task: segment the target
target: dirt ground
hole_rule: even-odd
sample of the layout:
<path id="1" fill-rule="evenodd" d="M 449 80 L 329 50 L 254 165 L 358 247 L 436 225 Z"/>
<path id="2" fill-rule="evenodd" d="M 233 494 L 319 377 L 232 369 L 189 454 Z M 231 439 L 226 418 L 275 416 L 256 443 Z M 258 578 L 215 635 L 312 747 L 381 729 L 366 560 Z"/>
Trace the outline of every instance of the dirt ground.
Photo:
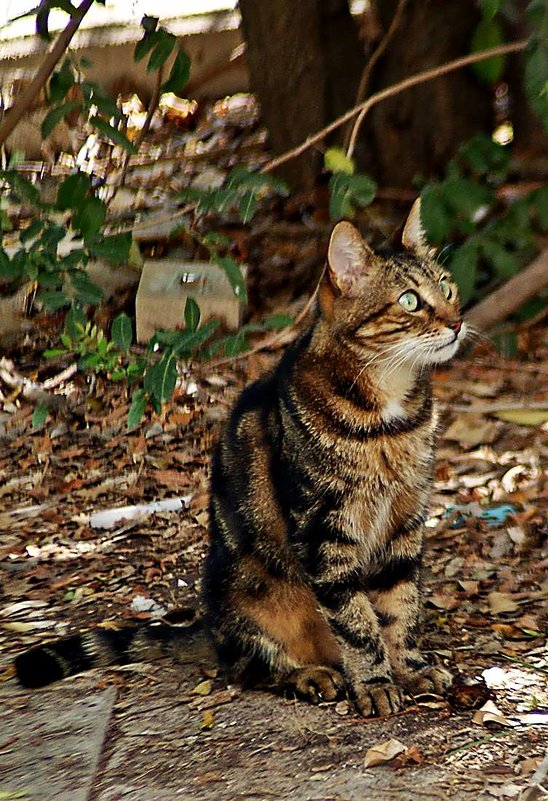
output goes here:
<path id="1" fill-rule="evenodd" d="M 0 415 L 0 566 L 2 570 L 0 645 L 2 652 L 0 763 L 11 764 L 36 709 L 49 715 L 112 687 L 113 707 L 106 715 L 105 734 L 86 797 L 94 801 L 170 799 L 287 799 L 321 801 L 436 799 L 459 801 L 496 798 L 539 799 L 547 720 L 545 627 L 546 567 L 546 441 L 541 419 L 526 412 L 527 403 L 539 400 L 548 365 L 541 349 L 523 361 L 508 361 L 478 349 L 435 376 L 435 390 L 441 410 L 436 486 L 432 499 L 426 550 L 425 607 L 422 647 L 474 685 L 457 685 L 450 700 L 423 696 L 391 720 L 366 721 L 358 717 L 346 701 L 312 707 L 292 699 L 228 687 L 208 651 L 190 654 L 184 665 L 170 661 L 92 672 L 39 691 L 21 691 L 13 676 L 12 655 L 44 639 L 99 624 L 146 622 L 170 609 L 198 606 L 201 565 L 207 541 L 207 458 L 221 422 L 241 385 L 262 370 L 275 356 L 261 354 L 214 372 L 202 367 L 187 373 L 163 417 L 150 419 L 130 433 L 124 428 L 129 399 L 116 387 L 97 383 L 91 396 L 82 377 L 70 378 L 76 412 L 70 419 L 50 418 L 40 430 L 31 430 L 32 406 L 20 399 Z M 184 509 L 116 523 L 112 529 L 93 528 L 89 515 L 96 511 L 174 497 L 186 498 Z M 16 771 L 10 781 L 0 779 L 0 798 L 50 799 L 46 783 L 41 794 L 27 791 Z M 405 747 L 394 759 L 366 768 L 365 753 L 393 738 Z M 46 374 L 27 357 L 17 365 L 43 380 Z M 68 759 L 61 772 L 77 788 L 77 769 Z M 494 709 L 479 710 L 490 697 Z"/>

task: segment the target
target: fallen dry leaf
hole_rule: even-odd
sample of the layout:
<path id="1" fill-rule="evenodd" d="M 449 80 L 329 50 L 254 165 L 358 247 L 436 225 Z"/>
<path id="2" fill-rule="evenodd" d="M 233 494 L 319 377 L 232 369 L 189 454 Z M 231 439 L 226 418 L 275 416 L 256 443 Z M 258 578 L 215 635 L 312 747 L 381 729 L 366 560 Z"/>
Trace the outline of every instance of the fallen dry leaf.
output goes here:
<path id="1" fill-rule="evenodd" d="M 512 727 L 514 724 L 508 720 L 498 708 L 493 701 L 489 700 L 479 709 L 475 712 L 471 720 L 478 725 L 483 725 L 487 723 L 494 723 L 503 726 Z"/>
<path id="2" fill-rule="evenodd" d="M 490 696 L 490 691 L 485 681 L 476 681 L 469 679 L 457 680 L 449 687 L 446 693 L 446 698 L 454 709 L 476 709 L 486 703 Z"/>
<path id="3" fill-rule="evenodd" d="M 209 679 L 202 681 L 192 689 L 191 693 L 194 695 L 205 696 L 210 695 L 213 687 L 213 682 Z"/>
<path id="4" fill-rule="evenodd" d="M 395 739 L 390 739 L 374 746 L 368 749 L 364 758 L 364 767 L 370 767 L 390 761 L 400 754 L 404 753 L 407 749 L 406 745 Z"/>
<path id="5" fill-rule="evenodd" d="M 539 426 L 548 422 L 548 407 L 545 409 L 528 409 L 498 410 L 492 413 L 495 416 L 502 421 L 527 426 Z"/>
<path id="6" fill-rule="evenodd" d="M 456 441 L 467 447 L 473 447 L 480 444 L 491 443 L 496 439 L 500 429 L 500 424 L 486 418 L 478 414 L 465 414 L 457 417 L 444 433 L 442 438 Z"/>
<path id="7" fill-rule="evenodd" d="M 498 615 L 499 614 L 514 612 L 520 609 L 518 605 L 508 594 L 500 592 L 494 591 L 488 594 L 488 598 L 489 608 L 492 614 Z"/>

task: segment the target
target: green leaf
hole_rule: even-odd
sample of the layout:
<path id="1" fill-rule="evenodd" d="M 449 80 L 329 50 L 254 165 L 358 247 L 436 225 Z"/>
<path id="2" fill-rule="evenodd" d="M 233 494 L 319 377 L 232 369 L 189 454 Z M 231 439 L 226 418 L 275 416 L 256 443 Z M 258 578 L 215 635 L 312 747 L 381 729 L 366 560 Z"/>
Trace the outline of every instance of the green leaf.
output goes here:
<path id="1" fill-rule="evenodd" d="M 42 354 L 44 358 L 49 359 L 57 358 L 57 357 L 66 355 L 67 351 L 63 349 L 56 348 L 52 349 L 45 350 Z"/>
<path id="2" fill-rule="evenodd" d="M 294 318 L 289 315 L 283 314 L 274 314 L 269 317 L 264 319 L 262 324 L 264 328 L 268 330 L 285 328 L 294 324 Z"/>
<path id="3" fill-rule="evenodd" d="M 46 223 L 42 220 L 35 220 L 26 228 L 21 231 L 19 238 L 21 243 L 25 243 L 28 242 L 40 234 Z"/>
<path id="4" fill-rule="evenodd" d="M 239 265 L 236 261 L 229 256 L 221 256 L 217 254 L 212 254 L 212 260 L 220 266 L 225 272 L 235 295 L 244 303 L 247 302 L 247 295 L 246 284 Z"/>
<path id="5" fill-rule="evenodd" d="M 504 278 L 509 278 L 516 274 L 519 270 L 520 264 L 515 255 L 507 250 L 502 244 L 490 238 L 484 237 L 481 241 L 481 249 L 484 255 L 493 265 L 498 275 Z"/>
<path id="6" fill-rule="evenodd" d="M 355 174 L 348 177 L 348 186 L 352 194 L 353 201 L 359 206 L 364 207 L 368 205 L 374 200 L 377 188 L 376 182 L 366 174 Z"/>
<path id="7" fill-rule="evenodd" d="M 181 46 L 180 46 L 171 68 L 169 77 L 162 86 L 162 92 L 169 92 L 178 93 L 182 91 L 188 82 L 190 74 L 191 60 L 189 56 Z"/>
<path id="8" fill-rule="evenodd" d="M 93 82 L 85 81 L 79 84 L 83 96 L 85 105 L 91 110 L 92 105 L 107 119 L 111 117 L 120 122 L 124 119 L 121 111 L 116 102 L 100 85 Z"/>
<path id="9" fill-rule="evenodd" d="M 32 416 L 32 428 L 34 429 L 41 428 L 45 423 L 48 417 L 49 413 L 49 406 L 40 404 L 35 407 Z"/>
<path id="10" fill-rule="evenodd" d="M 80 208 L 84 205 L 91 190 L 91 184 L 89 176 L 81 172 L 68 176 L 59 186 L 57 194 L 56 208 L 60 210 L 75 210 Z"/>
<path id="11" fill-rule="evenodd" d="M 144 389 L 155 399 L 161 404 L 165 403 L 171 396 L 175 388 L 178 376 L 175 356 L 171 353 L 167 353 L 154 365 L 146 371 L 144 379 Z"/>
<path id="12" fill-rule="evenodd" d="M 508 168 L 510 157 L 508 149 L 494 142 L 491 137 L 484 134 L 478 134 L 469 139 L 459 147 L 456 159 L 458 163 L 462 164 L 478 176 L 483 176 L 493 172 L 504 178 Z"/>
<path id="13" fill-rule="evenodd" d="M 28 202 L 32 205 L 39 208 L 43 206 L 40 196 L 40 193 L 36 186 L 16 172 L 9 170 L 0 170 L 0 180 L 4 180 L 8 182 L 19 199 Z"/>
<path id="14" fill-rule="evenodd" d="M 98 116 L 94 114 L 89 120 L 90 124 L 97 128 L 97 130 L 108 138 L 115 144 L 120 146 L 131 154 L 136 154 L 137 150 L 134 146 L 121 131 L 114 127 Z"/>
<path id="15" fill-rule="evenodd" d="M 152 51 L 147 67 L 147 72 L 151 72 L 158 69 L 163 66 L 172 53 L 177 41 L 174 35 L 162 29 L 157 31 L 158 37 L 157 43 Z"/>
<path id="16" fill-rule="evenodd" d="M 65 118 L 67 114 L 77 107 L 81 107 L 80 101 L 76 100 L 71 100 L 59 106 L 54 107 L 48 112 L 41 125 L 41 135 L 43 139 L 46 139 L 57 125 Z"/>
<path id="17" fill-rule="evenodd" d="M 468 219 L 472 219 L 476 211 L 483 206 L 490 206 L 494 199 L 492 191 L 487 187 L 476 183 L 468 179 L 456 176 L 447 179 L 442 183 L 441 188 L 445 200 L 447 204 L 452 210 Z"/>
<path id="18" fill-rule="evenodd" d="M 253 218 L 257 208 L 257 201 L 255 193 L 253 190 L 247 190 L 241 195 L 239 206 L 239 214 L 243 223 L 246 224 Z"/>
<path id="19" fill-rule="evenodd" d="M 80 231 L 85 240 L 91 240 L 98 234 L 105 221 L 106 215 L 106 206 L 104 202 L 95 196 L 87 199 L 83 205 L 81 205 L 76 214 L 72 218 L 72 223 L 75 228 Z"/>
<path id="20" fill-rule="evenodd" d="M 93 255 L 99 258 L 114 264 L 118 264 L 127 263 L 132 240 L 131 233 L 122 233 L 106 237 L 99 241 L 88 244 L 88 248 Z"/>
<path id="21" fill-rule="evenodd" d="M 56 291 L 48 291 L 38 293 L 38 300 L 43 303 L 44 307 L 49 310 L 56 310 L 67 307 L 71 302 L 64 292 Z"/>
<path id="22" fill-rule="evenodd" d="M 540 118 L 544 128 L 548 129 L 548 45 L 543 41 L 539 41 L 525 54 L 525 72 L 524 79 L 525 87 L 528 99 L 531 106 Z"/>
<path id="23" fill-rule="evenodd" d="M 484 19 L 491 20 L 499 11 L 501 7 L 505 0 L 480 0 L 480 6 L 482 15 Z"/>
<path id="24" fill-rule="evenodd" d="M 355 172 L 355 164 L 353 160 L 347 156 L 344 150 L 338 147 L 333 147 L 326 150 L 324 157 L 324 168 L 328 171 L 334 173 L 339 172 L 351 175 Z"/>
<path id="25" fill-rule="evenodd" d="M 451 219 L 444 201 L 442 192 L 439 186 L 434 184 L 430 184 L 425 187 L 421 193 L 421 220 L 430 241 L 440 243 L 447 237 L 451 228 Z"/>
<path id="26" fill-rule="evenodd" d="M 352 218 L 356 212 L 352 202 L 352 194 L 348 185 L 348 180 L 349 176 L 344 173 L 335 173 L 331 176 L 328 187 L 330 192 L 329 209 L 331 220 L 336 221 L 346 218 Z"/>
<path id="27" fill-rule="evenodd" d="M 225 337 L 224 342 L 224 352 L 225 356 L 230 357 L 237 355 L 248 350 L 250 346 L 245 336 L 244 332 L 240 329 L 236 334 Z"/>
<path id="28" fill-rule="evenodd" d="M 145 32 L 141 40 L 138 41 L 134 49 L 134 61 L 137 62 L 141 61 L 155 46 L 159 40 L 159 34 L 153 29 Z"/>
<path id="29" fill-rule="evenodd" d="M 243 166 L 238 166 L 233 168 L 227 177 L 225 184 L 226 188 L 243 187 L 258 190 L 256 191 L 265 190 L 273 191 L 283 196 L 287 196 L 289 192 L 287 185 L 281 180 L 271 175 L 261 173 Z"/>
<path id="30" fill-rule="evenodd" d="M 102 300 L 104 296 L 104 292 L 102 288 L 93 283 L 85 272 L 79 270 L 75 270 L 70 273 L 70 279 L 75 291 L 77 301 L 84 305 L 98 305 Z"/>
<path id="31" fill-rule="evenodd" d="M 0 249 L 0 277 L 11 281 L 10 273 L 12 268 L 9 256 L 1 246 Z"/>
<path id="32" fill-rule="evenodd" d="M 132 343 L 133 337 L 131 320 L 126 313 L 121 313 L 113 320 L 111 328 L 111 336 L 113 341 L 119 349 L 127 353 Z"/>
<path id="33" fill-rule="evenodd" d="M 188 297 L 186 301 L 184 312 L 185 326 L 187 331 L 195 332 L 199 325 L 201 316 L 200 309 L 196 301 L 192 297 Z"/>
<path id="34" fill-rule="evenodd" d="M 471 44 L 471 51 L 474 53 L 501 45 L 504 41 L 504 36 L 502 28 L 498 20 L 485 18 L 480 21 L 473 34 Z M 472 69 L 480 81 L 490 86 L 497 82 L 501 77 L 504 71 L 506 60 L 505 55 L 499 55 L 471 65 Z"/>
<path id="35" fill-rule="evenodd" d="M 455 252 L 451 261 L 450 266 L 452 275 L 459 288 L 461 303 L 466 304 L 471 298 L 474 291 L 476 280 L 478 264 L 478 248 L 477 243 L 473 240 L 468 240 Z"/>
<path id="36" fill-rule="evenodd" d="M 177 332 L 177 337 L 173 340 L 172 347 L 173 353 L 177 355 L 189 355 L 196 350 L 211 337 L 219 325 L 219 320 L 213 319 L 194 332 L 189 331 Z"/>
<path id="37" fill-rule="evenodd" d="M 76 84 L 75 77 L 72 65 L 69 59 L 65 59 L 61 67 L 53 73 L 48 85 L 48 99 L 50 103 L 55 104 L 61 103 L 70 88 Z"/>

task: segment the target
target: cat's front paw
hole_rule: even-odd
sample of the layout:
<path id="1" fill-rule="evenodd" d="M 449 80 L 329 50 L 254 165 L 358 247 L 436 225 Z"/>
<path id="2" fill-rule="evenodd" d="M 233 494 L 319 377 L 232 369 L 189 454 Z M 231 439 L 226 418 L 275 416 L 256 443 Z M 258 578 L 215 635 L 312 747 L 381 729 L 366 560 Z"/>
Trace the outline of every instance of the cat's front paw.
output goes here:
<path id="1" fill-rule="evenodd" d="M 407 675 L 402 680 L 402 685 L 406 691 L 413 696 L 425 693 L 433 693 L 442 695 L 452 683 L 453 677 L 449 671 L 439 666 L 427 666 Z"/>
<path id="2" fill-rule="evenodd" d="M 329 701 L 335 700 L 343 691 L 345 684 L 343 677 L 338 671 L 330 667 L 318 666 L 308 666 L 295 669 L 286 679 L 285 684 L 286 688 L 312 703 L 317 703 L 322 700 Z"/>
<path id="3" fill-rule="evenodd" d="M 358 712 L 364 717 L 384 717 L 395 713 L 400 710 L 403 704 L 403 698 L 401 688 L 389 681 L 385 683 L 380 683 L 361 684 L 354 689 L 354 702 Z"/>

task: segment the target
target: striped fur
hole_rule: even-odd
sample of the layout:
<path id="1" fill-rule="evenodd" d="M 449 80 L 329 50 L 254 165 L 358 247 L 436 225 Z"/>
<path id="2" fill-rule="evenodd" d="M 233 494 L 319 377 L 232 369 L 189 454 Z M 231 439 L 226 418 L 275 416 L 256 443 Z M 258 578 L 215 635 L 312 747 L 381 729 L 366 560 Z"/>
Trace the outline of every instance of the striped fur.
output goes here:
<path id="1" fill-rule="evenodd" d="M 422 533 L 433 475 L 435 418 L 428 372 L 432 364 L 452 357 L 463 334 L 456 287 L 422 248 L 385 259 L 373 254 L 348 222 L 337 225 L 330 244 L 328 277 L 321 288 L 318 314 L 309 331 L 287 351 L 276 368 L 242 392 L 219 442 L 213 459 L 211 491 L 211 543 L 204 575 L 205 606 L 219 657 L 234 680 L 292 688 L 309 699 L 334 698 L 346 687 L 363 715 L 388 714 L 400 708 L 403 691 L 443 690 L 451 678 L 445 669 L 430 666 L 417 650 L 415 639 L 419 616 Z M 412 289 L 421 307 L 407 312 L 399 299 Z"/>

